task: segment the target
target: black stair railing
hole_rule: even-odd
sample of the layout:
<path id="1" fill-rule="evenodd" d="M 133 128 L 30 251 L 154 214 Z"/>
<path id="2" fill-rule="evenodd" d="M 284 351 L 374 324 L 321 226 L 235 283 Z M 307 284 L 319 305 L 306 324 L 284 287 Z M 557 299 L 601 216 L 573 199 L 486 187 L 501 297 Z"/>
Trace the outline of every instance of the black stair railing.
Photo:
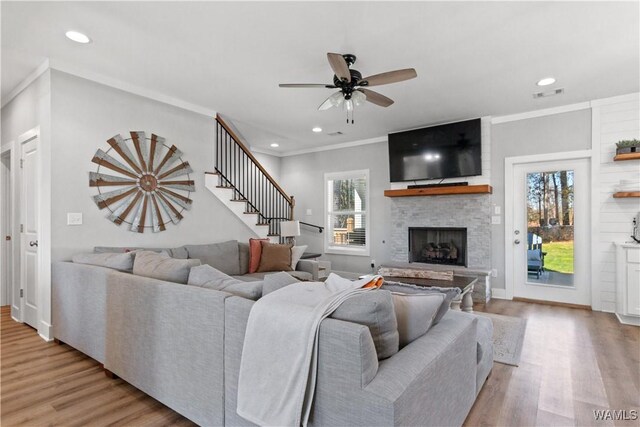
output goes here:
<path id="1" fill-rule="evenodd" d="M 247 213 L 254 213 L 258 215 L 258 225 L 268 227 L 268 235 L 275 236 L 280 236 L 280 221 L 293 220 L 293 211 L 295 204 L 295 199 L 287 194 L 269 174 L 219 115 L 216 118 L 217 133 L 215 159 L 215 169 L 219 176 L 219 186 L 234 189 L 232 200 L 245 203 Z"/>

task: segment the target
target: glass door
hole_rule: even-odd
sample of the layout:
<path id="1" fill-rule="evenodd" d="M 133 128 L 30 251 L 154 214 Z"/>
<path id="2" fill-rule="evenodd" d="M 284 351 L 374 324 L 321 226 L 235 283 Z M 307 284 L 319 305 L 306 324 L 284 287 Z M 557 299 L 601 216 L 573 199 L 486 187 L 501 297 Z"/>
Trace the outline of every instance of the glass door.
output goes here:
<path id="1" fill-rule="evenodd" d="M 590 202 L 589 161 L 585 159 L 537 162 L 513 165 L 513 229 L 506 232 L 510 234 L 510 248 L 513 265 L 513 297 L 562 302 L 581 305 L 590 305 L 590 250 L 591 246 L 590 229 Z"/>

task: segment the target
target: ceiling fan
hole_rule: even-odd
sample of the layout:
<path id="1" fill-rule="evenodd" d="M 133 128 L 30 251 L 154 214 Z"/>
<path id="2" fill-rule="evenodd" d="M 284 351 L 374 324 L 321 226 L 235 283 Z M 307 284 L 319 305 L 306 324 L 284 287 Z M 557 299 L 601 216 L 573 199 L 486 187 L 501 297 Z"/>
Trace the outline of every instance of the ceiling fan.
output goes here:
<path id="1" fill-rule="evenodd" d="M 363 78 L 361 73 L 357 70 L 349 68 L 356 62 L 356 56 L 351 54 L 326 53 L 330 65 L 335 74 L 333 78 L 333 84 L 280 84 L 279 86 L 285 88 L 317 88 L 340 89 L 322 103 L 317 109 L 326 110 L 330 108 L 344 106 L 347 111 L 347 124 L 349 120 L 349 113 L 351 113 L 351 123 L 353 123 L 353 108 L 367 101 L 382 107 L 387 107 L 393 104 L 393 100 L 377 92 L 367 89 L 367 87 L 389 84 L 411 79 L 417 77 L 415 69 L 411 68 L 392 71 L 374 75 Z"/>

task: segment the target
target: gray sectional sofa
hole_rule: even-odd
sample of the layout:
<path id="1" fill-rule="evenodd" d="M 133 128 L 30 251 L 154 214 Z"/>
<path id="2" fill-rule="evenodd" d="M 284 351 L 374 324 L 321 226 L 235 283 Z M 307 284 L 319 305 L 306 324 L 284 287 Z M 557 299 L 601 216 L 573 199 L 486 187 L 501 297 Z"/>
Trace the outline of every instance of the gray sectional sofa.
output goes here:
<path id="1" fill-rule="evenodd" d="M 54 336 L 102 363 L 106 369 L 200 425 L 252 425 L 236 414 L 237 384 L 245 330 L 249 314 L 254 301 L 219 291 L 142 277 L 101 267 L 63 262 L 53 263 L 52 291 Z M 316 392 L 310 425 L 430 425 L 439 426 L 462 425 L 493 364 L 490 319 L 450 310 L 445 317 L 425 335 L 406 346 L 393 356 L 379 361 L 369 329 L 363 325 L 327 318 L 321 324 L 319 340 L 319 366 Z"/>

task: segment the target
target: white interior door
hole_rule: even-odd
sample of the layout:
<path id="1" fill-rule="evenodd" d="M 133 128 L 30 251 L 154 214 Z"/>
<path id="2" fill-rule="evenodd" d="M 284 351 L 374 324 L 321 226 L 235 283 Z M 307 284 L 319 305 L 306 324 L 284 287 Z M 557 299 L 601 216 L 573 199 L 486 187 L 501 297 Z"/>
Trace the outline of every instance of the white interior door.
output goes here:
<path id="1" fill-rule="evenodd" d="M 33 327 L 37 329 L 38 309 L 38 208 L 38 151 L 39 137 L 34 137 L 21 144 L 21 149 L 20 210 L 21 236 L 20 267 L 20 282 L 23 301 L 23 321 Z"/>
<path id="2" fill-rule="evenodd" d="M 11 151 L 7 150 L 7 152 L 3 153 L 0 158 L 0 169 L 1 171 L 0 182 L 2 186 L 0 189 L 2 201 L 2 222 L 1 226 L 2 232 L 0 233 L 2 240 L 2 275 L 1 279 L 2 281 L 0 295 L 0 305 L 6 305 L 10 304 L 11 298 L 11 288 L 13 284 L 13 270 L 12 265 L 13 261 L 12 228 L 12 223 L 11 219 L 12 215 L 11 175 Z"/>
<path id="3" fill-rule="evenodd" d="M 588 159 L 566 160 L 533 162 L 513 165 L 513 210 L 512 230 L 507 230 L 507 250 L 511 249 L 511 257 L 513 265 L 513 297 L 551 301 L 581 305 L 591 305 L 589 268 L 590 234 L 590 180 Z"/>

